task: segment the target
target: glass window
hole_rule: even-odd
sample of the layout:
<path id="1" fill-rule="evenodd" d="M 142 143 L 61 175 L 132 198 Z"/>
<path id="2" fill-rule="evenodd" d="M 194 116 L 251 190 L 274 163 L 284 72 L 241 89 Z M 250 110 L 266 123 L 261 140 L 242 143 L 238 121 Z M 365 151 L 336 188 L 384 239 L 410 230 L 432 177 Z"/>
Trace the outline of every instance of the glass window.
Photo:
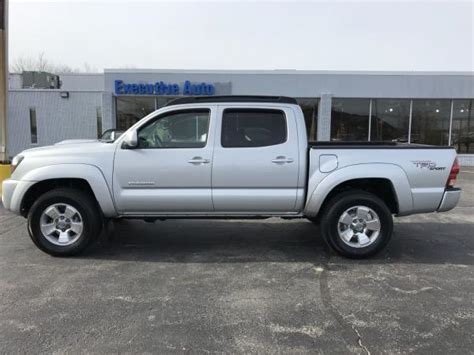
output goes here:
<path id="1" fill-rule="evenodd" d="M 417 143 L 435 145 L 448 145 L 449 125 L 451 105 L 450 100 L 413 100 L 412 124 L 411 133 L 411 143 Z"/>
<path id="2" fill-rule="evenodd" d="M 116 106 L 117 128 L 119 130 L 124 131 L 144 117 L 155 110 L 155 97 L 127 97 L 121 96 L 116 98 Z"/>
<path id="3" fill-rule="evenodd" d="M 37 123 L 36 112 L 35 108 L 31 108 L 29 109 L 30 121 L 30 130 L 31 142 L 32 144 L 36 144 L 38 143 L 37 130 Z"/>
<path id="4" fill-rule="evenodd" d="M 318 109 L 319 99 L 315 98 L 296 98 L 297 102 L 301 108 L 305 119 L 305 123 L 308 137 L 307 137 L 309 141 L 317 141 L 317 129 Z"/>
<path id="5" fill-rule="evenodd" d="M 410 105 L 410 100 L 386 99 L 374 99 L 372 102 L 371 129 L 371 141 L 387 141 L 408 142 L 409 121 Z"/>
<path id="6" fill-rule="evenodd" d="M 167 103 L 174 100 L 179 97 L 161 96 L 160 96 L 155 98 L 156 100 L 156 109 L 158 109 L 165 106 Z"/>
<path id="7" fill-rule="evenodd" d="M 368 139 L 369 116 L 370 104 L 370 99 L 332 99 L 331 124 L 331 141 L 367 141 Z"/>
<path id="8" fill-rule="evenodd" d="M 453 100 L 453 113 L 452 130 L 451 143 L 456 149 L 458 153 L 474 153 L 474 99 L 469 100 Z"/>
<path id="9" fill-rule="evenodd" d="M 97 129 L 97 136 L 99 139 L 102 135 L 102 111 L 101 107 L 96 107 L 96 111 Z"/>
<path id="10" fill-rule="evenodd" d="M 260 147 L 280 144 L 285 142 L 287 134 L 285 114 L 280 110 L 258 109 L 225 109 L 222 121 L 222 131 L 221 142 L 223 147 Z"/>
<path id="11" fill-rule="evenodd" d="M 206 145 L 209 125 L 209 109 L 193 110 L 177 111 L 158 116 L 154 121 L 139 129 L 138 134 L 138 144 L 140 148 L 201 148 Z"/>

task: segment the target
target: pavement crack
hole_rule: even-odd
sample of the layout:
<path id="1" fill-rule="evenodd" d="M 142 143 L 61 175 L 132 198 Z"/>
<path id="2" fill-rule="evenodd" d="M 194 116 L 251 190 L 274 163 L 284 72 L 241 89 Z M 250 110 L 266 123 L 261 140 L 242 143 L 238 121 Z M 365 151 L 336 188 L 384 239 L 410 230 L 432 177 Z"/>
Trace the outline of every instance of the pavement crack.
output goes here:
<path id="1" fill-rule="evenodd" d="M 434 289 L 434 287 L 423 287 L 419 289 L 407 290 L 401 289 L 397 287 L 391 286 L 391 285 L 387 283 L 388 286 L 393 290 L 400 293 L 409 294 L 417 294 L 422 292 L 429 291 Z"/>
<path id="2" fill-rule="evenodd" d="M 337 308 L 334 303 L 329 289 L 328 280 L 328 267 L 330 256 L 322 263 L 324 269 L 320 273 L 319 282 L 320 280 L 320 291 L 323 305 L 329 312 L 339 325 L 341 329 L 340 333 L 344 341 L 348 344 L 352 344 L 356 343 L 367 355 L 371 355 L 371 354 L 367 347 L 363 344 L 362 339 L 360 333 L 352 322 L 347 321 Z M 318 267 L 315 265 L 316 269 Z"/>
<path id="3" fill-rule="evenodd" d="M 358 339 L 358 343 L 361 348 L 366 351 L 367 355 L 371 355 L 371 354 L 367 347 L 363 344 L 361 335 L 356 327 L 352 325 L 352 328 L 357 335 Z"/>

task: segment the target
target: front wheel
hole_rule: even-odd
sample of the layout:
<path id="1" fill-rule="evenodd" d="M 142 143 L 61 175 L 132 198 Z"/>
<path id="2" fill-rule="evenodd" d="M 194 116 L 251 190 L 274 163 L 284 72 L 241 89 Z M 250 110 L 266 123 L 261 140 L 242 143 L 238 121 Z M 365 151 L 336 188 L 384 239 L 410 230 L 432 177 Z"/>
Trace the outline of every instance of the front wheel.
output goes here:
<path id="1" fill-rule="evenodd" d="M 68 256 L 75 255 L 83 251 L 92 242 L 98 238 L 102 227 L 102 221 L 101 216 L 94 199 L 86 193 L 75 189 L 67 188 L 59 188 L 50 191 L 40 196 L 30 209 L 28 215 L 28 230 L 32 240 L 38 248 L 47 253 L 54 256 Z"/>
<path id="2" fill-rule="evenodd" d="M 321 220 L 321 231 L 323 236 L 329 245 L 337 252 L 344 256 L 352 258 L 363 258 L 371 256 L 377 253 L 385 247 L 391 239 L 393 228 L 393 221 L 391 212 L 383 201 L 375 195 L 366 192 L 354 191 L 347 191 L 336 196 L 329 201 L 324 208 Z"/>

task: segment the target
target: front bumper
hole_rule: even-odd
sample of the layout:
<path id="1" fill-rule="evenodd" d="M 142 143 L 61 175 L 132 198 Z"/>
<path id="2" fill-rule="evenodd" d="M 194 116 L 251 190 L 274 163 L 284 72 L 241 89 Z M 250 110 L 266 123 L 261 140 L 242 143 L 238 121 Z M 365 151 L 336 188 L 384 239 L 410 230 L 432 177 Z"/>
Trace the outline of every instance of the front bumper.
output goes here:
<path id="1" fill-rule="evenodd" d="M 460 197 L 461 193 L 461 189 L 459 188 L 449 188 L 444 191 L 443 197 L 439 206 L 437 210 L 437 212 L 443 212 L 448 211 L 452 209 L 458 204 Z"/>
<path id="2" fill-rule="evenodd" d="M 4 208 L 18 214 L 20 214 L 21 203 L 25 194 L 28 190 L 36 182 L 26 181 L 20 181 L 11 179 L 3 180 L 2 187 L 2 201 Z"/>

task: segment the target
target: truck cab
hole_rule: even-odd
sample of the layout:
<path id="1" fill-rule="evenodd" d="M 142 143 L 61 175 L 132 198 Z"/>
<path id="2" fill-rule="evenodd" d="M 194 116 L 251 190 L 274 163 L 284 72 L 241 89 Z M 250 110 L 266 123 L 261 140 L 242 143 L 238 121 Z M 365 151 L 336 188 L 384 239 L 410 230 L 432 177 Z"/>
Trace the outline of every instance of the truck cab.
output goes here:
<path id="1" fill-rule="evenodd" d="M 115 153 L 113 180 L 115 201 L 118 213 L 128 215 L 164 214 L 169 215 L 236 215 L 256 214 L 267 215 L 296 214 L 301 213 L 304 201 L 306 169 L 307 138 L 298 136 L 305 131 L 299 118 L 301 114 L 299 106 L 279 103 L 250 103 L 228 102 L 211 104 L 204 103 L 171 105 L 132 129 L 124 138 L 122 145 Z"/>

